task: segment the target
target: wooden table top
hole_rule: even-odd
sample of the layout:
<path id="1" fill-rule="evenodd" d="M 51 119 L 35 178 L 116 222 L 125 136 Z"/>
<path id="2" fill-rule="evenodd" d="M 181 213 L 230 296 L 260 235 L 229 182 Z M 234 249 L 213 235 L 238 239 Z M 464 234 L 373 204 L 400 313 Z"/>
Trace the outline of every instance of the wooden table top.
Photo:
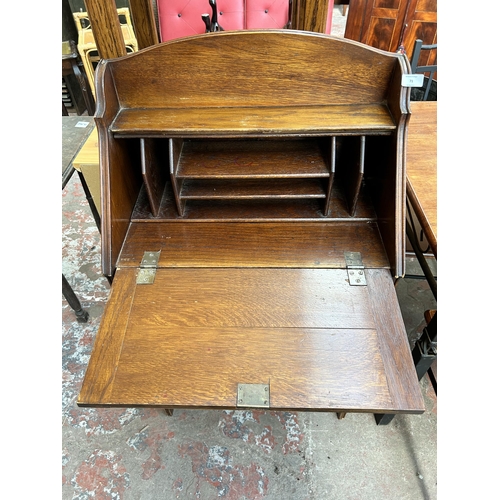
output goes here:
<path id="1" fill-rule="evenodd" d="M 73 167 L 73 161 L 94 128 L 94 122 L 93 117 L 83 116 L 62 116 L 62 168 L 63 188 L 71 176 Z"/>
<path id="2" fill-rule="evenodd" d="M 423 101 L 419 102 L 411 102 L 411 117 L 409 122 L 408 139 L 406 157 L 407 179 L 407 195 L 428 241 L 436 258 L 437 258 L 437 101 Z"/>

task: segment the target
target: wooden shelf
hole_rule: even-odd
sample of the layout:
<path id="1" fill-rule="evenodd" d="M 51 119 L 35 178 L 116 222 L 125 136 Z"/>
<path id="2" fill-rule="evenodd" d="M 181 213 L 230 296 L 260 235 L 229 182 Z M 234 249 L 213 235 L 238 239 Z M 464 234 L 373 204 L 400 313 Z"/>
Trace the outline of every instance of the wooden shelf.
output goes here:
<path id="1" fill-rule="evenodd" d="M 331 153 L 327 151 L 328 145 L 326 140 L 321 141 L 313 139 L 307 140 L 252 140 L 248 141 L 228 140 L 224 141 L 216 140 L 187 140 L 183 142 L 182 154 L 178 165 L 176 174 L 178 178 L 207 179 L 222 178 L 226 179 L 259 178 L 308 177 L 329 177 L 331 169 Z"/>
<path id="2" fill-rule="evenodd" d="M 120 110 L 110 128 L 115 138 L 150 137 L 242 137 L 257 137 L 283 135 L 315 136 L 333 134 L 389 134 L 397 128 L 386 104 L 354 104 L 348 105 L 243 107 L 191 108 L 131 109 L 125 108 Z M 217 119 L 213 120 L 215 111 Z"/>

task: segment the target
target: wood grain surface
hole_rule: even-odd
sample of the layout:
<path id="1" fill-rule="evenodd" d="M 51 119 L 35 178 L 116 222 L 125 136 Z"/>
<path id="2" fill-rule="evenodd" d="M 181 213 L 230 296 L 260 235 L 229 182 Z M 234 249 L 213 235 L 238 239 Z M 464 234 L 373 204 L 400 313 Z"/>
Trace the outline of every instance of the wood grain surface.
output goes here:
<path id="1" fill-rule="evenodd" d="M 222 222 L 168 222 L 149 224 L 138 222 L 132 223 L 119 262 L 119 267 L 136 267 L 140 264 L 144 251 L 160 251 L 159 267 L 293 267 L 316 268 L 345 268 L 345 251 L 360 251 L 365 267 L 388 268 L 389 265 L 376 223 L 365 222 L 337 224 L 321 222 L 279 222 L 275 223 L 257 222 Z"/>
<path id="2" fill-rule="evenodd" d="M 411 102 L 412 113 L 408 130 L 407 173 L 407 194 L 420 224 L 436 258 L 437 257 L 437 134 L 437 101 Z"/>
<path id="3" fill-rule="evenodd" d="M 271 408 L 359 411 L 423 412 L 423 405 L 413 365 L 399 362 L 401 346 L 408 342 L 401 318 L 392 319 L 390 329 L 382 328 L 376 315 L 383 317 L 389 312 L 390 296 L 379 297 L 376 314 L 371 307 L 370 294 L 381 290 L 395 296 L 389 271 L 368 270 L 369 280 L 385 281 L 386 285 L 377 290 L 366 287 L 352 287 L 346 281 L 346 271 L 341 269 L 158 269 L 154 285 L 133 285 L 136 268 L 118 269 L 114 284 L 117 297 L 134 297 L 125 332 L 109 326 L 107 315 L 115 316 L 117 308 L 107 307 L 89 369 L 93 376 L 86 379 L 78 401 L 79 405 L 140 406 L 235 408 L 237 383 L 268 383 L 271 391 Z M 384 374 L 392 355 L 403 385 Z M 103 357 L 108 360 L 104 368 L 100 367 Z M 108 369 L 109 363 L 115 363 L 115 370 Z"/>
<path id="4" fill-rule="evenodd" d="M 124 108 L 119 112 L 110 129 L 117 138 L 143 137 L 242 137 L 257 137 L 283 135 L 315 136 L 320 135 L 351 133 L 368 134 L 388 134 L 396 128 L 393 120 L 385 104 L 347 105 L 311 105 L 307 107 L 290 105 L 286 107 L 269 106 L 251 107 L 220 107 L 215 111 L 203 106 L 200 102 L 198 108 Z"/>

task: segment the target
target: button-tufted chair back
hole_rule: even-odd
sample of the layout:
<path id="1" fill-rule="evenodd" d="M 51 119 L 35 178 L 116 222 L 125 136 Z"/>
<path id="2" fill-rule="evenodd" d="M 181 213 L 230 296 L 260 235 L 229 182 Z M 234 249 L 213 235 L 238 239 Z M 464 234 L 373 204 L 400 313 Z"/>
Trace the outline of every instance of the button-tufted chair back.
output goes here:
<path id="1" fill-rule="evenodd" d="M 224 30 L 261 29 L 284 29 L 289 21 L 289 0 L 217 0 L 217 6 L 218 22 Z M 211 7 L 208 0 L 157 0 L 157 5 L 161 42 L 181 37 L 204 33 L 205 25 L 201 17 L 202 14 L 208 14 L 212 17 Z"/>

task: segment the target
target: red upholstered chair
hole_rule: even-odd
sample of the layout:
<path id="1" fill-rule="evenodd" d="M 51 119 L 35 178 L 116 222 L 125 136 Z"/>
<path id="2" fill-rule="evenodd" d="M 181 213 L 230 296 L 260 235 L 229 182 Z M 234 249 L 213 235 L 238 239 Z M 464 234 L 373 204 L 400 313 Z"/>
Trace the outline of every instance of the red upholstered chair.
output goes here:
<path id="1" fill-rule="evenodd" d="M 181 37 L 205 33 L 205 25 L 200 15 L 205 13 L 212 14 L 208 0 L 157 0 L 157 5 L 160 34 L 160 39 L 162 42 Z M 244 17 L 244 12 L 245 0 L 217 0 L 219 24 L 227 31 L 244 29 L 245 24 Z"/>
<path id="2" fill-rule="evenodd" d="M 281 29 L 286 28 L 290 18 L 290 0 L 217 0 L 217 7 L 218 21 L 224 30 L 261 29 Z M 176 38 L 204 33 L 207 29 L 201 17 L 205 13 L 212 17 L 211 7 L 208 0 L 157 0 L 157 4 L 160 38 L 162 42 Z M 331 29 L 334 0 L 330 0 L 329 3 L 326 33 L 330 34 Z"/>
<path id="3" fill-rule="evenodd" d="M 289 20 L 289 0 L 246 0 L 245 4 L 246 4 L 245 10 L 246 18 L 245 29 L 281 29 L 285 28 Z"/>

